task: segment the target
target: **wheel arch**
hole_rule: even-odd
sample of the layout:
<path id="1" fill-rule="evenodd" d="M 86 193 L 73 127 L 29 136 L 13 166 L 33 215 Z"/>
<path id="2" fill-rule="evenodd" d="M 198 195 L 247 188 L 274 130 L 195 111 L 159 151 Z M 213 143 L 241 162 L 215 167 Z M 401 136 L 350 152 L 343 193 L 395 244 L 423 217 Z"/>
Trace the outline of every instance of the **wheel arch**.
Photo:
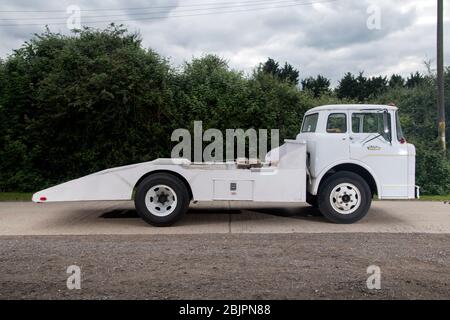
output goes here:
<path id="1" fill-rule="evenodd" d="M 193 193 L 190 185 L 185 177 L 179 173 L 174 171 L 161 169 L 162 170 L 156 170 L 148 172 L 141 177 L 136 183 L 133 189 L 133 197 L 134 199 L 134 194 L 136 189 L 141 182 L 148 177 L 154 175 L 154 174 L 163 173 L 171 175 L 176 177 L 182 181 L 187 189 L 189 193 L 190 199 L 191 201 L 193 198 Z"/>
<path id="2" fill-rule="evenodd" d="M 380 195 L 380 186 L 377 178 L 373 171 L 366 165 L 359 162 L 347 161 L 346 162 L 336 163 L 331 165 L 327 168 L 323 170 L 321 174 L 315 180 L 313 190 L 313 194 L 317 195 L 321 185 L 329 176 L 337 172 L 342 171 L 349 171 L 357 174 L 361 176 L 368 184 L 371 190 L 372 194 L 378 194 L 378 198 Z"/>

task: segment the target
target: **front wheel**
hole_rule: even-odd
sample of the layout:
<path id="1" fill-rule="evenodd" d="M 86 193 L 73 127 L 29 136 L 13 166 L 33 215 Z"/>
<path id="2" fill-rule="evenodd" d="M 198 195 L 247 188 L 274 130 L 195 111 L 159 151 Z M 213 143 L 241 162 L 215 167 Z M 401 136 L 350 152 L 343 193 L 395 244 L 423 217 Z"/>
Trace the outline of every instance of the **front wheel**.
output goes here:
<path id="1" fill-rule="evenodd" d="M 137 187 L 135 198 L 135 206 L 138 213 L 143 220 L 150 224 L 157 226 L 170 226 L 180 219 L 184 215 L 188 208 L 190 198 L 189 193 L 184 183 L 178 178 L 172 175 L 163 173 L 156 173 L 144 179 Z"/>
<path id="2" fill-rule="evenodd" d="M 352 172 L 340 171 L 326 179 L 320 189 L 318 198 L 319 202 L 319 209 L 324 216 L 330 220 L 336 223 L 346 224 L 353 223 L 363 218 L 367 213 L 371 204 L 372 193 L 366 181 L 360 176 Z"/>

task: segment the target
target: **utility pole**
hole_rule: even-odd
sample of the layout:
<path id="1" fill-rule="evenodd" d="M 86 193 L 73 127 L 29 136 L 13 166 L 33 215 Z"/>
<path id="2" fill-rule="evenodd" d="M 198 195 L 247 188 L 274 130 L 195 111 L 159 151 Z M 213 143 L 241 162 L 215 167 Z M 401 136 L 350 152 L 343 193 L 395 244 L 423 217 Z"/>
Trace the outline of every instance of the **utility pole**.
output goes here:
<path id="1" fill-rule="evenodd" d="M 443 53 L 444 55 L 443 44 L 443 0 L 437 0 L 437 61 L 437 78 L 438 96 L 437 94 L 439 120 L 438 125 L 439 135 L 439 139 L 441 147 L 444 152 L 446 151 L 446 135 L 445 112 L 444 87 L 444 60 Z"/>

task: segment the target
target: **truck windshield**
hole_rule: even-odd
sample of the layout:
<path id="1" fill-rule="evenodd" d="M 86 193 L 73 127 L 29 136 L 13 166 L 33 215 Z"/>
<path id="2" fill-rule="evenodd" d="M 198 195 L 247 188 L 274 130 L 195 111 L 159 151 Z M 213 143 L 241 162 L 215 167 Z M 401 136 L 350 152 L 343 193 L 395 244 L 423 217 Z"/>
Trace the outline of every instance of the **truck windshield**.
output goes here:
<path id="1" fill-rule="evenodd" d="M 389 132 L 385 133 L 384 128 L 383 113 L 377 112 L 366 112 L 362 113 L 352 113 L 352 129 L 353 133 L 377 133 L 384 137 L 386 140 L 390 141 L 391 127 L 391 123 L 390 114 L 388 114 L 388 126 Z"/>
<path id="2" fill-rule="evenodd" d="M 305 116 L 302 126 L 301 132 L 304 133 L 308 133 L 315 132 L 318 120 L 318 113 L 314 113 L 316 114 L 312 114 Z"/>

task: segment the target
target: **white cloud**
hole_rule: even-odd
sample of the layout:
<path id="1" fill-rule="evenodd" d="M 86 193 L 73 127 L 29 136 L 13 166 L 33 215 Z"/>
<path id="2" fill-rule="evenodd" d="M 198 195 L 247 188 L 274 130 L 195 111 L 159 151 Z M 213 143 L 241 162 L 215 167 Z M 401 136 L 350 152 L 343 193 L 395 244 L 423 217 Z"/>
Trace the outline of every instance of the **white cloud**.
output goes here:
<path id="1" fill-rule="evenodd" d="M 130 20 L 125 22 L 131 31 L 138 30 L 142 35 L 144 45 L 154 49 L 178 65 L 193 57 L 208 53 L 218 54 L 228 60 L 232 68 L 249 71 L 269 56 L 283 63 L 287 61 L 299 69 L 302 77 L 319 74 L 332 78 L 334 83 L 347 71 L 356 72 L 364 70 L 368 75 L 399 73 L 405 75 L 423 68 L 423 61 L 429 59 L 434 61 L 435 49 L 435 3 L 428 0 L 401 0 L 397 1 L 381 0 L 374 1 L 346 0 L 299 6 L 199 16 L 177 17 L 183 15 L 192 15 L 206 12 L 199 10 L 198 4 L 212 4 L 213 0 L 151 0 L 109 0 L 105 1 L 69 0 L 57 1 L 6 0 L 0 4 L 0 11 L 11 10 L 60 10 L 64 12 L 16 13 L 0 13 L 0 19 L 22 18 L 65 17 L 64 11 L 68 4 L 78 4 L 83 9 L 116 8 L 132 8 L 156 6 L 174 6 L 170 8 L 153 9 L 161 13 L 153 15 L 167 18 L 152 20 L 139 20 L 147 10 L 127 11 L 123 17 L 90 18 L 98 20 Z M 28 26 L 0 27 L 0 57 L 4 57 L 18 47 L 34 33 L 42 31 L 44 26 Z M 366 28 L 367 8 L 370 4 L 379 6 L 381 14 L 381 30 L 370 30 Z M 312 2 L 321 0 L 294 0 L 290 1 L 272 0 L 272 7 L 282 7 L 297 2 Z M 224 8 L 220 11 L 232 11 L 244 8 L 261 8 L 269 5 L 254 2 L 251 7 L 245 0 L 239 8 Z M 0 21 L 0 24 L 11 23 L 47 23 L 64 20 L 28 20 Z M 100 11 L 90 12 L 83 11 L 82 19 L 89 15 L 115 15 L 125 13 L 121 10 L 109 12 Z M 50 26 L 52 30 L 67 33 L 64 25 Z M 236 0 L 230 2 L 220 1 L 222 7 L 232 7 Z M 446 19 L 446 30 L 450 25 L 450 19 Z M 450 48 L 446 48 L 446 59 L 450 53 Z"/>

